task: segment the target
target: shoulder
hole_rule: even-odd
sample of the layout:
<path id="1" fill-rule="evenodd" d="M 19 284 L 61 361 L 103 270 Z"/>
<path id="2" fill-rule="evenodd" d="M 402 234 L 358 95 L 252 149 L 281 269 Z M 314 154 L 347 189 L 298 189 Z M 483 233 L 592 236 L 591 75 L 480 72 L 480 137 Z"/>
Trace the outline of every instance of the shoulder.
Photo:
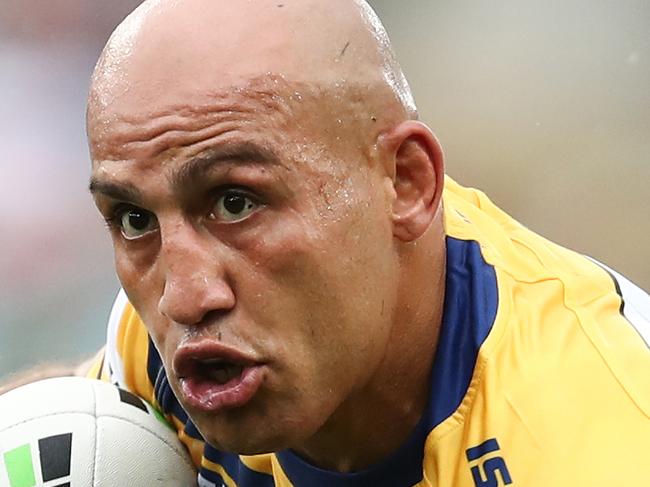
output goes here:
<path id="1" fill-rule="evenodd" d="M 597 395 L 610 387 L 626 400 L 634 402 L 643 413 L 650 416 L 650 334 L 650 296 L 617 272 L 594 260 L 549 241 L 519 223 L 497 207 L 480 191 L 465 188 L 447 179 L 445 191 L 446 228 L 448 237 L 475 242 L 485 264 L 493 270 L 496 290 L 496 313 L 489 332 L 481 346 L 479 361 L 509 360 L 518 367 L 501 367 L 500 373 L 511 377 L 511 384 L 518 384 L 517 379 L 526 375 L 528 382 L 535 378 L 535 386 L 558 391 L 563 383 L 575 390 L 591 389 L 590 394 Z"/>
<path id="2" fill-rule="evenodd" d="M 650 296 L 626 278 L 599 262 L 550 242 L 517 222 L 498 208 L 481 192 L 461 187 L 451 180 L 445 192 L 446 227 L 448 237 L 471 243 L 480 253 L 484 268 L 490 268 L 495 278 L 486 281 L 497 290 L 491 294 L 475 294 L 486 302 L 485 296 L 495 296 L 496 310 L 479 349 L 465 397 L 455 412 L 434 430 L 430 438 L 432 442 L 450 442 L 456 437 L 456 449 L 468 448 L 469 467 L 474 468 L 472 448 L 495 439 L 514 479 L 531 478 L 531 472 L 540 472 L 538 462 L 545 464 L 549 481 L 564 478 L 614 478 L 615 473 L 608 465 L 626 466 L 625 479 L 648 471 L 640 453 L 650 448 L 650 340 Z M 461 312 L 465 314 L 472 309 L 464 305 Z M 583 485 L 596 485 L 586 480 Z"/>
<path id="3" fill-rule="evenodd" d="M 145 325 L 129 301 L 124 291 L 120 290 L 116 298 L 111 311 L 107 328 L 105 360 L 105 366 L 111 381 L 121 387 L 131 391 L 151 402 L 154 398 L 153 385 L 150 356 L 152 346 Z"/>
<path id="4" fill-rule="evenodd" d="M 544 333 L 552 333 L 556 328 L 550 322 L 561 317 L 579 326 L 582 332 L 589 333 L 599 323 L 617 321 L 620 332 L 627 328 L 634 331 L 640 348 L 647 349 L 650 342 L 650 298 L 648 294 L 617 272 L 593 259 L 553 243 L 522 225 L 497 207 L 480 191 L 462 187 L 448 178 L 445 189 L 446 227 L 448 237 L 474 242 L 486 266 L 493 270 L 498 290 L 498 303 L 500 319 L 516 317 L 519 321 L 544 323 Z"/>

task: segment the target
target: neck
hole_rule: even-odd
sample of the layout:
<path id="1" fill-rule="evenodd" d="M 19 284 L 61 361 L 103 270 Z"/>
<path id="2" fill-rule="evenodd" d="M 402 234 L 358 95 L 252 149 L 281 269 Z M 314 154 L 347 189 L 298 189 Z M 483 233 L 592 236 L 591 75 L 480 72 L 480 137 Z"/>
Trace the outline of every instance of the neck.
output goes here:
<path id="1" fill-rule="evenodd" d="M 294 451 L 314 465 L 328 470 L 347 472 L 363 470 L 387 457 L 404 443 L 424 413 L 429 398 L 429 379 L 441 324 L 444 299 L 446 253 L 441 225 L 440 231 L 424 238 L 436 239 L 435 246 L 419 241 L 403 254 L 404 268 L 399 284 L 398 303 L 393 320 L 394 324 L 383 361 L 365 386 L 349 396 L 318 432 Z M 421 252 L 424 248 L 437 250 L 427 253 Z"/>

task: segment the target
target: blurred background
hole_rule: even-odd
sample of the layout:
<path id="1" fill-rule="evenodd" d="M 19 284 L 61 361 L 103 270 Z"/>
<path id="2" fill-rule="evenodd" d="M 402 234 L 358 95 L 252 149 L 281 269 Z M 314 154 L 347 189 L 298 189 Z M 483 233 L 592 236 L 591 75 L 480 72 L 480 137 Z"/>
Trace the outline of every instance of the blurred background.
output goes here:
<path id="1" fill-rule="evenodd" d="M 498 204 L 530 228 L 566 246 L 593 256 L 618 270 L 646 289 L 650 288 L 650 5 L 647 0 L 415 0 L 411 1 L 371 0 L 389 31 L 418 102 L 423 120 L 433 128 L 446 150 L 448 172 L 462 184 L 482 188 Z M 111 303 L 118 289 L 109 240 L 86 190 L 89 166 L 84 130 L 84 104 L 90 75 L 99 52 L 114 27 L 139 1 L 125 0 L 0 0 L 0 379 L 28 365 L 43 361 L 76 360 L 101 347 Z"/>

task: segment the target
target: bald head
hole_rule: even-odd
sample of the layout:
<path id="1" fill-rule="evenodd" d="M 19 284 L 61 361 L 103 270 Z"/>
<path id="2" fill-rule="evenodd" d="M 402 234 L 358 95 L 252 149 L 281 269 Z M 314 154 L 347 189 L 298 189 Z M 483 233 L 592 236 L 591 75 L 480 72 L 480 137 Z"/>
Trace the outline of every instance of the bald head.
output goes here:
<path id="1" fill-rule="evenodd" d="M 405 78 L 395 58 L 386 33 L 377 16 L 365 2 L 357 0 L 333 0 L 326 2 L 318 0 L 147 0 L 122 22 L 109 40 L 97 65 L 92 81 L 89 111 L 91 117 L 106 110 L 122 113 L 137 106 L 145 109 L 153 104 L 164 105 L 166 96 L 202 97 L 233 87 L 243 87 L 253 79 L 275 76 L 286 81 L 322 87 L 355 86 L 389 100 L 409 118 L 415 118 L 415 106 Z"/>

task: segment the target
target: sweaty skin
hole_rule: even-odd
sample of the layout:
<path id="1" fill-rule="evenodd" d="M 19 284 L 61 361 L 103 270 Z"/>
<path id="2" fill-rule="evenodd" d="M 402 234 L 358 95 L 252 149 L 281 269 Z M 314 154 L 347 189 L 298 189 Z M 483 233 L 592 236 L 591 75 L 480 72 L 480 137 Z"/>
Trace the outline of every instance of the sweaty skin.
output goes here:
<path id="1" fill-rule="evenodd" d="M 434 354 L 444 294 L 444 235 L 441 216 L 442 152 L 433 134 L 419 122 L 411 94 L 379 20 L 365 3 L 351 0 L 234 1 L 196 0 L 146 1 L 117 28 L 107 45 L 93 75 L 88 107 L 88 132 L 92 161 L 91 192 L 112 233 L 118 277 L 130 300 L 142 318 L 162 358 L 172 388 L 207 441 L 222 450 L 251 454 L 291 448 L 317 466 L 342 471 L 361 470 L 399 448 L 420 417 L 426 404 L 428 377 Z M 261 387 L 247 404 L 212 414 L 189 405 L 173 362 L 178 347 L 201 342 L 219 343 L 257 363 L 262 371 Z"/>

